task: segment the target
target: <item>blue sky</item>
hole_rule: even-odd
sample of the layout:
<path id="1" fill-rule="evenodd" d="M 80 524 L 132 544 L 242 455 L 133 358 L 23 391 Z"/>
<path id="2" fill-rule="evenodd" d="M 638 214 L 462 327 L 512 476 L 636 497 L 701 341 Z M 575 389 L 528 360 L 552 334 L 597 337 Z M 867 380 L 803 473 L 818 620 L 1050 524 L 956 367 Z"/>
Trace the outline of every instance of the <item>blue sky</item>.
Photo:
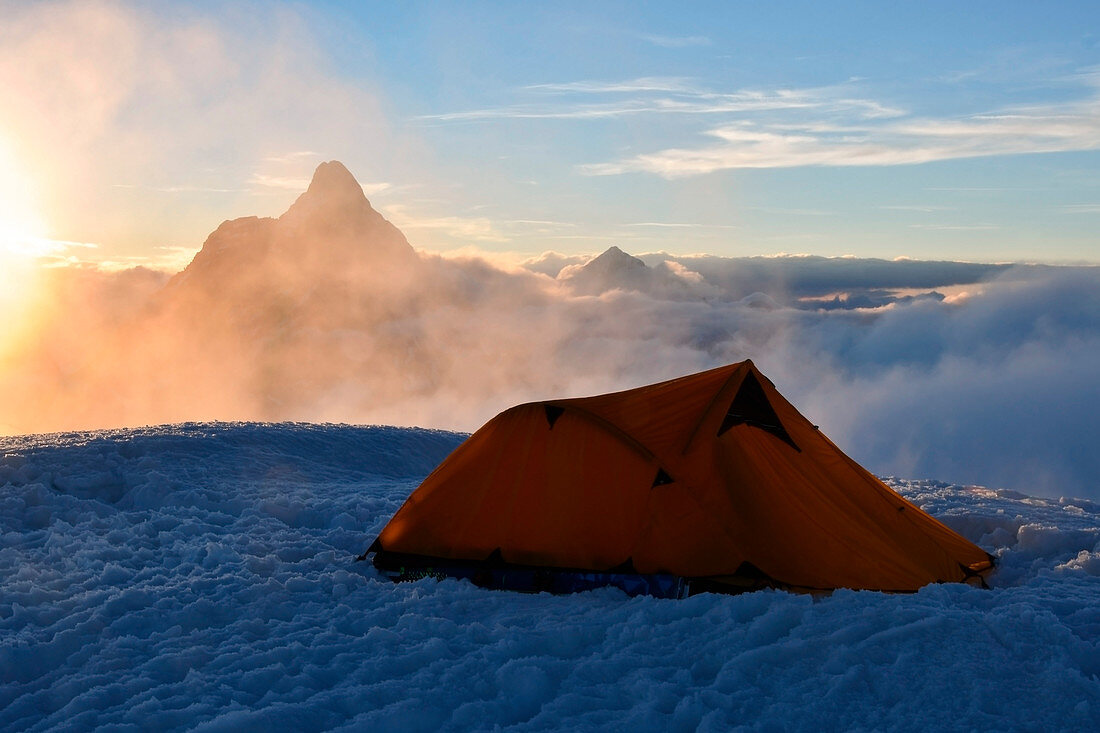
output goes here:
<path id="1" fill-rule="evenodd" d="M 786 253 L 1004 261 L 1100 261 L 1100 27 L 1100 7 L 1094 3 L 695 3 L 675 8 L 663 3 L 342 3 L 169 5 L 82 3 L 7 5 L 14 20 L 0 34 L 8 60 L 0 68 L 0 82 L 17 103 L 0 114 L 0 139 L 9 149 L 6 192 L 17 191 L 55 256 L 120 264 L 184 261 L 223 218 L 280 214 L 322 159 L 341 159 L 358 176 L 375 206 L 399 225 L 417 248 L 527 254 L 597 252 L 614 243 L 629 251 L 744 255 Z"/>

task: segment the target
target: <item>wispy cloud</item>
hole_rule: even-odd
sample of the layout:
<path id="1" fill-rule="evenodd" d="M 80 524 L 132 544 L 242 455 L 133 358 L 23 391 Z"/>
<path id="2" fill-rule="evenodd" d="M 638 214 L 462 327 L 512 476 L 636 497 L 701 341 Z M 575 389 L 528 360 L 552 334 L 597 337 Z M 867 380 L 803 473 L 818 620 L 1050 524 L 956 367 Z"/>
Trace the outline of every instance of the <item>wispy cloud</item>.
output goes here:
<path id="1" fill-rule="evenodd" d="M 749 209 L 771 214 L 778 214 L 786 216 L 836 216 L 838 212 L 825 210 L 778 207 L 764 207 L 754 206 Z"/>
<path id="2" fill-rule="evenodd" d="M 1018 105 L 982 113 L 944 117 L 916 117 L 895 103 L 875 99 L 862 91 L 863 80 L 852 79 L 837 85 L 805 88 L 714 90 L 686 77 L 645 77 L 615 81 L 588 80 L 532 85 L 519 89 L 516 103 L 421 116 L 420 121 L 444 123 L 534 119 L 603 120 L 643 115 L 711 116 L 721 122 L 700 131 L 703 143 L 672 146 L 618 160 L 581 165 L 579 171 L 588 175 L 615 175 L 633 172 L 655 173 L 667 178 L 685 177 L 732 169 L 819 166 L 881 166 L 908 165 L 953 159 L 1100 149 L 1100 75 L 1089 71 L 1073 78 L 1079 96 L 1060 103 Z"/>
<path id="3" fill-rule="evenodd" d="M 524 86 L 523 90 L 535 92 L 565 94 L 596 94 L 619 93 L 655 92 L 701 94 L 705 92 L 694 84 L 692 79 L 685 77 L 642 77 L 632 80 L 612 82 L 591 80 L 570 82 L 537 84 Z"/>
<path id="4" fill-rule="evenodd" d="M 991 224 L 976 224 L 972 225 L 950 224 L 909 224 L 910 228 L 930 230 L 957 231 L 972 231 L 997 230 L 1002 227 Z"/>
<path id="5" fill-rule="evenodd" d="M 1018 191 L 1033 191 L 1046 190 L 1042 188 L 1026 187 L 928 187 L 923 190 L 932 191 L 955 192 L 995 192 Z"/>
<path id="6" fill-rule="evenodd" d="M 105 272 L 117 272 L 139 267 L 166 273 L 176 273 L 182 270 L 191 262 L 198 250 L 192 247 L 169 247 L 165 246 L 153 248 L 148 255 L 117 255 L 83 261 L 83 264 Z"/>
<path id="7" fill-rule="evenodd" d="M 733 229 L 740 228 L 736 225 L 720 224 L 691 223 L 669 222 L 638 222 L 628 224 L 625 226 L 636 227 L 671 228 L 694 229 Z"/>
<path id="8" fill-rule="evenodd" d="M 35 236 L 5 236 L 0 239 L 0 250 L 24 257 L 49 259 L 75 257 L 71 250 L 91 250 L 98 249 L 99 245 L 95 243 L 66 240 Z"/>
<path id="9" fill-rule="evenodd" d="M 551 220 L 523 219 L 508 219 L 496 222 L 496 226 L 506 232 L 511 237 L 552 236 L 565 233 L 575 232 L 579 229 L 576 223 Z"/>
<path id="10" fill-rule="evenodd" d="M 169 186 L 153 186 L 130 184 L 113 184 L 111 187 L 125 189 L 135 189 L 165 193 L 239 193 L 248 189 L 216 187 L 184 184 Z"/>
<path id="11" fill-rule="evenodd" d="M 895 117 L 903 114 L 902 110 L 851 94 L 842 87 L 760 90 L 748 89 L 729 92 L 718 92 L 694 85 L 690 79 L 678 77 L 645 77 L 632 80 L 609 82 L 591 80 L 527 86 L 519 91 L 538 98 L 509 105 L 419 116 L 418 120 L 440 122 L 467 122 L 503 119 L 556 119 L 567 120 L 604 119 L 638 115 L 672 114 L 679 115 L 718 115 L 803 110 L 829 115 L 842 114 L 856 120 Z"/>
<path id="12" fill-rule="evenodd" d="M 471 247 L 470 243 L 487 243 L 495 245 L 511 242 L 521 242 L 527 239 L 592 239 L 595 235 L 578 233 L 578 223 L 547 219 L 525 218 L 510 218 L 494 214 L 490 205 L 467 207 L 462 214 L 442 214 L 439 209 L 447 202 L 434 200 L 423 200 L 417 204 L 386 203 L 383 214 L 399 228 L 409 234 L 410 241 L 416 246 L 435 250 L 439 249 L 462 256 Z M 501 253 L 494 246 L 493 258 Z M 462 242 L 463 246 L 455 247 L 454 242 Z"/>
<path id="13" fill-rule="evenodd" d="M 1061 213 L 1072 214 L 1100 214 L 1100 203 L 1092 203 L 1090 204 L 1071 204 L 1060 207 Z"/>
<path id="14" fill-rule="evenodd" d="M 708 46 L 713 44 L 711 39 L 705 36 L 694 35 L 690 36 L 671 36 L 652 34 L 641 34 L 637 37 L 646 42 L 664 48 L 678 48 Z"/>
<path id="15" fill-rule="evenodd" d="M 517 219 L 510 222 L 510 223 L 520 225 L 551 226 L 560 227 L 576 227 L 574 223 L 546 220 Z"/>
<path id="16" fill-rule="evenodd" d="M 360 184 L 363 191 L 366 196 L 373 196 L 394 189 L 394 185 L 388 182 L 368 182 Z"/>
<path id="17" fill-rule="evenodd" d="M 270 188 L 284 190 L 304 191 L 310 185 L 310 178 L 297 177 L 293 176 L 277 176 L 255 173 L 249 180 L 250 184 L 264 188 Z"/>
<path id="18" fill-rule="evenodd" d="M 404 205 L 387 206 L 386 215 L 398 228 L 411 234 L 410 239 L 415 239 L 416 232 L 434 232 L 465 241 L 500 243 L 511 241 L 509 237 L 500 231 L 491 218 L 482 216 L 467 217 L 454 215 L 444 216 L 424 214 L 415 211 Z"/>
<path id="19" fill-rule="evenodd" d="M 282 191 L 295 191 L 300 192 L 306 190 L 312 181 L 309 177 L 295 176 L 283 176 L 254 173 L 249 180 L 250 185 L 266 189 L 272 189 Z M 366 196 L 373 196 L 390 190 L 394 188 L 393 184 L 386 182 L 368 182 L 360 184 Z"/>
<path id="20" fill-rule="evenodd" d="M 849 126 L 839 134 L 817 124 L 775 126 L 766 122 L 744 121 L 712 128 L 705 134 L 718 142 L 694 147 L 670 148 L 614 162 L 580 166 L 581 172 L 591 175 L 614 175 L 631 172 L 649 172 L 668 178 L 678 178 L 732 169 L 819 166 L 885 166 L 915 164 L 954 159 L 1006 155 L 1073 151 L 1100 149 L 1100 96 L 1070 104 L 1041 106 L 952 119 L 877 120 L 867 117 L 860 127 Z"/>
<path id="21" fill-rule="evenodd" d="M 304 159 L 319 159 L 321 154 L 314 151 L 297 151 L 276 155 L 267 156 L 263 158 L 264 162 L 273 163 L 296 163 Z"/>
<path id="22" fill-rule="evenodd" d="M 914 205 L 884 205 L 877 207 L 880 209 L 894 211 L 905 211 L 923 213 L 930 213 L 955 210 L 956 207 L 933 205 L 927 205 L 918 204 Z"/>

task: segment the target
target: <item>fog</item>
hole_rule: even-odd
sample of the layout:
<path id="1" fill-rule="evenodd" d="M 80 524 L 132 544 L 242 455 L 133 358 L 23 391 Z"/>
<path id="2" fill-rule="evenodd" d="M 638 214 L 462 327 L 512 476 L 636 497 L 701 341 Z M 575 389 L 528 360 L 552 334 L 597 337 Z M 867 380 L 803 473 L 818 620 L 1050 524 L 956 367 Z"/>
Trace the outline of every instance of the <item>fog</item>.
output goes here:
<path id="1" fill-rule="evenodd" d="M 478 257 L 444 258 L 418 251 L 369 204 L 346 168 L 333 163 L 321 165 L 309 190 L 279 219 L 243 218 L 218 226 L 186 270 L 171 276 L 146 270 L 115 272 L 60 267 L 46 272 L 37 289 L 34 328 L 0 354 L 0 428 L 9 434 L 202 420 L 290 420 L 396 424 L 471 430 L 515 402 L 623 389 L 751 357 L 787 397 L 841 447 L 877 473 L 1006 487 L 1039 494 L 1100 498 L 1100 456 L 1091 443 L 1099 435 L 1100 271 L 1096 269 L 792 257 L 760 258 L 675 257 L 658 253 L 634 257 L 615 248 L 591 259 L 546 254 L 523 267 L 504 269 Z"/>

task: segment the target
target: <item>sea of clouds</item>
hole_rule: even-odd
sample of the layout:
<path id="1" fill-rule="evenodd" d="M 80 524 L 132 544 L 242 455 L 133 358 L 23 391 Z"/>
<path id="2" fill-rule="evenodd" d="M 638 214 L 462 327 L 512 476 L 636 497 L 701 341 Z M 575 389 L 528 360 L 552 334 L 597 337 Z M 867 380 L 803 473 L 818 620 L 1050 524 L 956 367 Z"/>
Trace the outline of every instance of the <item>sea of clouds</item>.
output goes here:
<path id="1" fill-rule="evenodd" d="M 751 357 L 791 401 L 852 456 L 875 472 L 1012 488 L 1039 495 L 1100 497 L 1100 455 L 1092 444 L 1100 429 L 1100 269 L 1081 267 L 1008 266 L 801 257 L 731 258 L 646 255 L 648 266 L 622 253 L 604 266 L 578 258 L 546 256 L 521 267 L 502 268 L 479 258 L 449 259 L 423 253 L 399 266 L 344 268 L 338 262 L 287 281 L 281 271 L 259 269 L 254 289 L 233 295 L 239 274 L 205 291 L 172 302 L 164 274 L 135 270 L 112 273 L 62 267 L 47 274 L 36 335 L 0 360 L 0 422 L 7 433 L 223 419 L 328 421 L 423 426 L 470 431 L 515 402 L 621 390 Z"/>

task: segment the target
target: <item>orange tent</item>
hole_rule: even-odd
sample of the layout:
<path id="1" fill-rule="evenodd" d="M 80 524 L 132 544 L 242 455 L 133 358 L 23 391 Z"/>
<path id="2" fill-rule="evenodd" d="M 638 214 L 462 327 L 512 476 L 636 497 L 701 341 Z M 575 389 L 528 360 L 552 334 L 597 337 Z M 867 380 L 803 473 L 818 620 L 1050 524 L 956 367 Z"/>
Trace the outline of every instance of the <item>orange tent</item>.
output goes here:
<path id="1" fill-rule="evenodd" d="M 502 412 L 465 441 L 413 492 L 368 550 L 376 566 L 394 579 L 454 575 L 493 587 L 559 591 L 613 584 L 632 592 L 677 596 L 701 590 L 735 591 L 767 586 L 801 590 L 844 588 L 913 591 L 928 583 L 962 581 L 982 584 L 994 558 L 899 496 L 847 456 L 784 399 L 750 360 L 657 384 L 601 396 L 524 404 Z"/>

